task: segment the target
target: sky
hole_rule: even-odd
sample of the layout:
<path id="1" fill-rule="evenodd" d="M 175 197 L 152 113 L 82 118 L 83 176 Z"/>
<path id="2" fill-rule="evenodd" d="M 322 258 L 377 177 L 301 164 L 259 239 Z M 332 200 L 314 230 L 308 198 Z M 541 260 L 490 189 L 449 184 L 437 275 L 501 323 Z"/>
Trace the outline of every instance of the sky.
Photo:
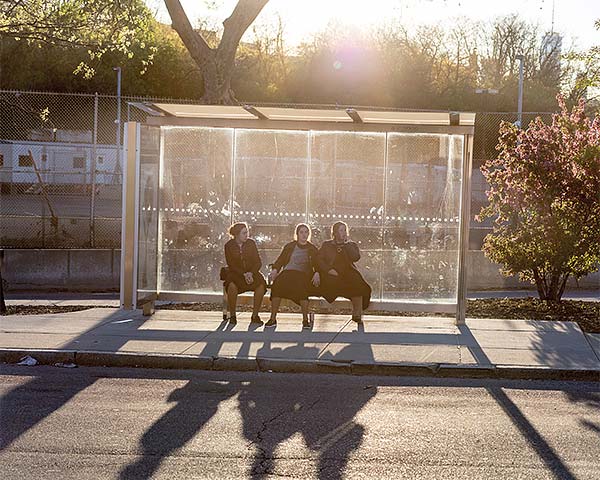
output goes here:
<path id="1" fill-rule="evenodd" d="M 492 20 L 496 17 L 516 13 L 531 22 L 539 25 L 542 31 L 551 30 L 554 4 L 554 31 L 563 34 L 565 38 L 563 45 L 574 45 L 584 50 L 593 45 L 600 45 L 600 32 L 594 28 L 594 21 L 600 18 L 600 0 L 324 0 L 270 0 L 257 19 L 257 23 L 274 22 L 278 14 L 282 19 L 288 45 L 296 45 L 327 26 L 332 20 L 366 29 L 374 25 L 383 24 L 392 20 L 398 20 L 405 25 L 430 24 L 451 25 L 453 18 L 465 16 L 475 20 Z M 199 18 L 210 18 L 212 24 L 221 23 L 233 9 L 238 0 L 179 0 L 193 23 Z M 170 23 L 170 19 L 162 0 L 145 0 L 161 22 Z M 207 7 L 212 2 L 216 7 Z"/>

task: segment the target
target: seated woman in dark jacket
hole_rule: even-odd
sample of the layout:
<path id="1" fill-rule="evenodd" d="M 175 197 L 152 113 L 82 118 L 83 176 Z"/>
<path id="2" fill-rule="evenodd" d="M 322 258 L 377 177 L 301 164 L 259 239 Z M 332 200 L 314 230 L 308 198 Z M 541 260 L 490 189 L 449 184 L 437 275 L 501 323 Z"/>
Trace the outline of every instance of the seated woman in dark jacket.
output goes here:
<path id="1" fill-rule="evenodd" d="M 224 283 L 227 294 L 228 306 L 230 314 L 230 323 L 235 324 L 237 320 L 236 316 L 237 294 L 249 291 L 254 291 L 253 312 L 251 318 L 251 324 L 263 324 L 258 314 L 266 291 L 266 282 L 260 271 L 262 264 L 256 244 L 253 240 L 248 238 L 248 226 L 244 223 L 236 223 L 230 227 L 229 234 L 233 238 L 226 243 L 224 248 L 228 271 Z"/>
<path id="2" fill-rule="evenodd" d="M 334 302 L 337 297 L 341 296 L 351 300 L 353 307 L 353 314 L 351 319 L 360 324 L 363 310 L 369 307 L 371 294 L 371 288 L 363 278 L 354 263 L 360 259 L 360 252 L 356 243 L 348 240 L 348 226 L 343 222 L 336 222 L 331 228 L 332 239 L 324 242 L 320 248 L 318 258 L 321 275 L 321 295 L 330 303 Z"/>
<path id="3" fill-rule="evenodd" d="M 271 317 L 265 326 L 269 327 L 277 325 L 276 317 L 282 298 L 290 299 L 301 307 L 303 318 L 303 328 L 310 328 L 310 323 L 308 319 L 308 297 L 313 285 L 318 288 L 320 279 L 317 269 L 317 259 L 318 249 L 309 241 L 310 235 L 310 228 L 305 224 L 298 224 L 295 231 L 295 240 L 285 245 L 281 253 L 273 265 L 269 276 L 273 283 L 271 290 Z"/>

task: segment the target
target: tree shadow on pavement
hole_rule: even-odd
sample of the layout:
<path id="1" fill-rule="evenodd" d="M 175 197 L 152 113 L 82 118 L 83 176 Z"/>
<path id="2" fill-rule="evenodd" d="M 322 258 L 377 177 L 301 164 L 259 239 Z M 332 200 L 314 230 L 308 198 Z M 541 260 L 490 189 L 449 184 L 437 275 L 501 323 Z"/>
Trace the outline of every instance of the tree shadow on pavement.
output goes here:
<path id="1" fill-rule="evenodd" d="M 575 389 L 566 393 L 568 399 L 572 402 L 596 409 L 599 415 L 595 418 L 600 418 L 600 383 L 597 391 L 593 392 L 588 390 L 580 389 Z M 580 423 L 588 429 L 600 436 L 600 421 L 595 422 L 588 419 L 581 419 Z"/>
<path id="2" fill-rule="evenodd" d="M 357 451 L 364 442 L 365 429 L 356 419 L 357 414 L 377 393 L 379 385 L 417 383 L 423 386 L 452 384 L 453 380 L 373 377 L 369 386 L 355 382 L 344 382 L 344 376 L 332 377 L 325 387 L 319 381 L 319 390 L 308 389 L 299 394 L 279 383 L 268 382 L 269 374 L 252 374 L 251 383 L 210 381 L 185 374 L 188 384 L 170 394 L 169 400 L 177 403 L 144 433 L 140 442 L 143 456 L 122 470 L 122 478 L 144 478 L 156 471 L 167 455 L 186 444 L 216 413 L 220 404 L 238 394 L 239 409 L 243 422 L 243 433 L 254 452 L 250 477 L 258 480 L 276 472 L 277 467 L 275 459 L 278 448 L 289 448 L 289 439 L 298 433 L 315 459 L 319 478 L 341 478 L 352 453 Z M 77 374 L 57 384 L 50 383 L 46 377 L 21 366 L 23 372 L 13 375 L 32 375 L 30 379 L 5 394 L 0 400 L 0 449 L 5 449 L 19 437 L 66 404 L 97 380 L 93 375 Z M 507 393 L 508 382 L 473 380 L 470 385 L 486 389 L 510 419 L 532 449 L 557 478 L 574 479 L 574 475 L 561 458 Z M 281 349 L 273 347 L 267 337 L 257 355 L 262 358 L 306 358 L 318 353 L 315 347 L 296 340 L 294 345 Z M 566 389 L 570 401 L 600 408 L 600 392 L 597 386 Z M 362 349 L 361 358 L 374 358 L 370 343 L 355 343 L 328 357 L 333 362 L 351 357 L 346 349 Z M 219 352 L 223 343 L 230 340 L 225 336 L 222 341 L 208 343 L 200 356 L 212 356 Z M 103 319 L 93 330 L 113 321 L 123 319 L 123 313 L 117 312 Z M 141 374 L 125 370 L 113 369 L 109 375 L 134 377 Z M 585 419 L 587 428 L 600 433 L 600 425 Z M 537 383 L 528 383 L 518 388 L 549 388 Z M 483 350 L 479 347 L 477 361 L 491 363 L 484 356 Z M 76 350 L 78 345 L 73 343 L 61 348 Z M 228 326 L 222 323 L 217 330 L 227 330 Z M 471 336 L 471 344 L 477 349 L 475 339 Z M 287 337 L 276 335 L 278 342 Z M 248 344 L 243 344 L 242 350 L 248 351 Z M 293 383 L 291 375 L 286 381 Z M 165 375 L 157 371 L 155 376 Z"/>

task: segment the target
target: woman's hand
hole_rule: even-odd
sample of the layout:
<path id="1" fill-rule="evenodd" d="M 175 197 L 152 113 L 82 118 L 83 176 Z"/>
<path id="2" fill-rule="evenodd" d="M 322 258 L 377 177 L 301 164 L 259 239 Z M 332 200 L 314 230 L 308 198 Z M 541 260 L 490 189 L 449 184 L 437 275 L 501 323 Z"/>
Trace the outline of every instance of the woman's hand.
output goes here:
<path id="1" fill-rule="evenodd" d="M 252 284 L 253 282 L 253 276 L 252 272 L 246 272 L 245 274 L 244 272 L 244 277 L 247 284 Z"/>
<path id="2" fill-rule="evenodd" d="M 332 268 L 328 272 L 329 275 L 335 276 L 337 277 L 338 276 L 338 272 L 336 270 Z"/>
<path id="3" fill-rule="evenodd" d="M 276 269 L 272 269 L 268 275 L 269 281 L 271 283 L 273 283 L 275 279 L 278 275 L 278 271 Z"/>
<path id="4" fill-rule="evenodd" d="M 312 282 L 313 286 L 318 287 L 319 287 L 320 283 L 320 276 L 318 272 L 315 272 L 312 278 Z"/>

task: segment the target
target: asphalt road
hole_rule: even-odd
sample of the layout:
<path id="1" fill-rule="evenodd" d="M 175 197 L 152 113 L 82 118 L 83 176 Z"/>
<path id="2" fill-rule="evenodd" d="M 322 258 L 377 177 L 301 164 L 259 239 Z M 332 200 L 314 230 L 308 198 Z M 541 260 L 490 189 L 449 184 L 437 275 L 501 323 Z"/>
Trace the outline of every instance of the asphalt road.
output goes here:
<path id="1" fill-rule="evenodd" d="M 173 479 L 210 478 L 335 478 L 510 479 L 600 479 L 600 384 L 557 382 L 505 382 L 489 380 L 461 380 L 177 371 L 93 368 L 21 367 L 0 365 L 0 479 L 158 478 Z"/>

